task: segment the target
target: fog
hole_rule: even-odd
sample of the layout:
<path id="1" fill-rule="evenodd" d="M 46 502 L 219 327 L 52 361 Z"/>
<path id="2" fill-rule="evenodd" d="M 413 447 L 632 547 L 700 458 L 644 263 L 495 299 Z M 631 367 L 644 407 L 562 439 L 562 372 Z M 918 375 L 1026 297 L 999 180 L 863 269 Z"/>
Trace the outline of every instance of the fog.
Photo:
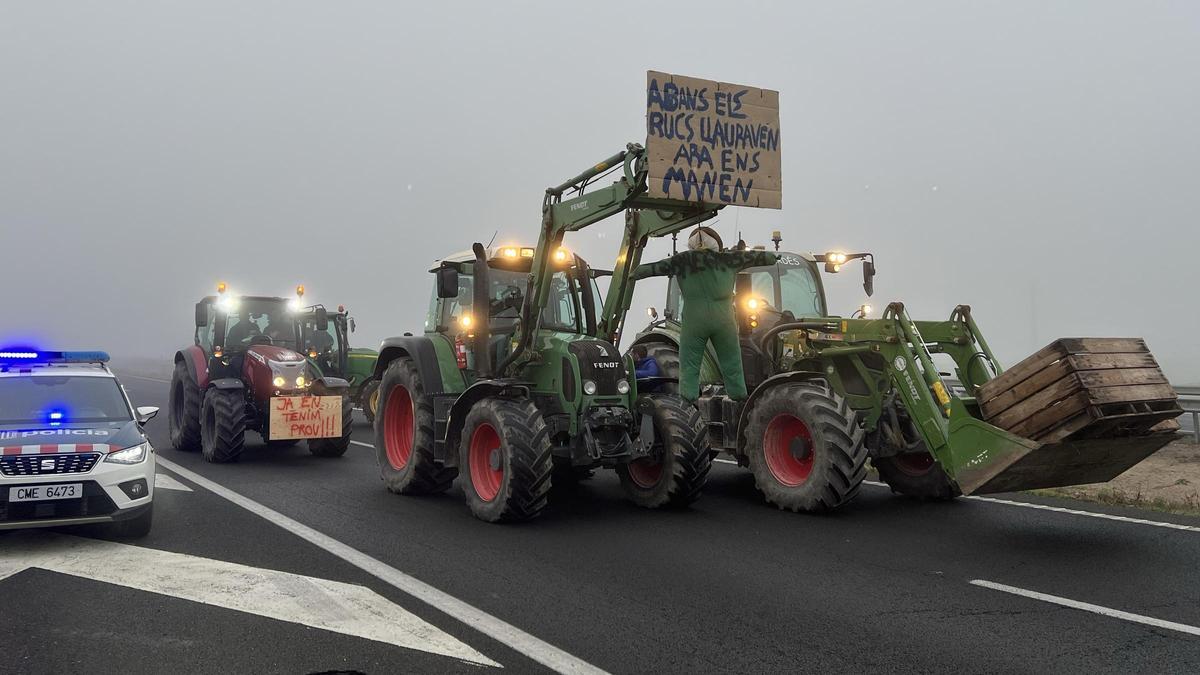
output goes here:
<path id="1" fill-rule="evenodd" d="M 347 305 L 359 324 L 354 343 L 373 346 L 388 335 L 421 330 L 435 258 L 481 241 L 534 242 L 543 191 L 644 136 L 644 71 L 652 69 L 780 90 L 784 210 L 725 209 L 716 224 L 726 239 L 764 243 L 779 228 L 790 250 L 871 250 L 878 260 L 875 306 L 902 299 L 916 318 L 944 319 L 958 303 L 970 303 L 992 347 L 1010 364 L 1061 335 L 1144 336 L 1175 385 L 1199 384 L 1196 256 L 1200 255 L 1200 5 L 1189 2 L 640 3 L 240 2 L 11 2 L 0 5 L 0 225 L 5 287 L 0 297 L 0 341 L 168 358 L 191 341 L 193 304 L 223 280 L 236 292 L 285 295 L 302 282 L 311 301 Z M 567 243 L 597 266 L 611 266 L 623 222 L 620 217 L 569 237 Z M 864 300 L 857 266 L 827 281 L 833 311 L 847 315 Z M 661 306 L 662 285 L 645 285 L 637 296 L 629 324 L 642 324 L 646 305 Z M 670 242 L 657 242 L 647 257 L 668 254 Z"/>

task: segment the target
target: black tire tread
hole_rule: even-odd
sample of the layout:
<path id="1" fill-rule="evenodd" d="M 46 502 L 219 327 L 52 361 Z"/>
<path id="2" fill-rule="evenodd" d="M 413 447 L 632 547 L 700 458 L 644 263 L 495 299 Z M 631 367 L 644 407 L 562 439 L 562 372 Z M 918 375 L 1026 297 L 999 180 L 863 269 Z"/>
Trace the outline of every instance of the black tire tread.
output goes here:
<path id="1" fill-rule="evenodd" d="M 865 434 L 849 404 L 821 379 L 777 385 L 756 400 L 747 425 L 747 451 L 757 487 L 769 503 L 794 512 L 827 512 L 842 506 L 856 496 L 866 475 L 868 451 L 864 443 Z M 771 474 L 766 465 L 761 439 L 772 416 L 760 412 L 772 410 L 787 410 L 806 422 L 813 436 L 814 452 L 825 449 L 824 470 L 815 465 L 809 480 L 799 487 L 782 486 Z"/>
<path id="2" fill-rule="evenodd" d="M 311 455 L 322 457 L 342 457 L 349 448 L 353 424 L 353 403 L 349 395 L 343 395 L 341 399 L 342 415 L 342 435 L 338 437 L 315 439 L 311 439 L 306 442 Z"/>
<path id="3" fill-rule="evenodd" d="M 457 468 L 440 465 L 434 461 L 434 448 L 435 438 L 433 404 L 431 397 L 425 394 L 425 390 L 415 363 L 409 357 L 400 357 L 389 363 L 379 385 L 381 389 L 379 404 L 382 410 L 386 407 L 387 392 L 397 380 L 407 388 L 414 401 L 415 417 L 414 443 L 411 457 L 405 471 L 398 471 L 392 468 L 387 458 L 382 417 L 376 418 L 374 424 L 376 452 L 382 478 L 388 490 L 396 494 L 423 495 L 442 493 L 449 489 L 458 473 Z"/>
<path id="4" fill-rule="evenodd" d="M 618 473 L 627 497 L 636 504 L 648 508 L 682 508 L 696 501 L 702 493 L 712 465 L 713 453 L 709 444 L 707 424 L 697 408 L 674 394 L 649 394 L 644 397 L 652 407 L 656 432 L 665 432 L 671 458 L 665 482 L 648 491 L 632 481 L 626 466 L 619 467 Z"/>
<path id="5" fill-rule="evenodd" d="M 202 419 L 206 418 L 210 410 L 215 416 L 215 432 L 212 438 L 202 438 L 202 454 L 206 461 L 216 463 L 225 463 L 237 461 L 244 448 L 246 418 L 243 392 L 239 389 L 222 389 L 212 388 L 205 394 L 202 409 Z"/>
<path id="6" fill-rule="evenodd" d="M 183 360 L 175 364 L 172 376 L 168 414 L 169 435 L 173 447 L 178 451 L 193 452 L 199 450 L 201 445 L 200 416 L 203 395 Z M 182 393 L 182 419 L 176 419 L 175 408 L 175 399 L 177 391 Z"/>
<path id="7" fill-rule="evenodd" d="M 489 522 L 515 522 L 531 520 L 539 515 L 547 505 L 552 482 L 553 464 L 549 430 L 540 412 L 531 400 L 521 399 L 489 398 L 477 403 L 466 418 L 459 451 L 460 462 L 465 480 L 463 490 L 474 515 Z M 468 450 L 473 430 L 478 423 L 485 421 L 492 425 L 500 437 L 508 460 L 505 484 L 493 502 L 484 502 L 478 498 L 470 481 Z"/>

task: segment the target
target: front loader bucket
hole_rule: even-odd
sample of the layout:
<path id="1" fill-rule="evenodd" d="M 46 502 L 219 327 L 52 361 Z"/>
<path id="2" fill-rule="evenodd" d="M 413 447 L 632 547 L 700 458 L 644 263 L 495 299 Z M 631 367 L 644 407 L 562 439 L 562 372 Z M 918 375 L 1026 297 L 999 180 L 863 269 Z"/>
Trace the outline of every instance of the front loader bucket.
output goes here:
<path id="1" fill-rule="evenodd" d="M 948 448 L 939 453 L 938 459 L 965 495 L 994 493 L 1108 482 L 1158 450 L 1176 437 L 1174 423 L 1162 425 L 1166 430 L 1141 435 L 1070 440 L 1052 443 L 1042 443 L 1018 436 L 973 417 L 959 399 L 953 399 L 949 426 Z"/>

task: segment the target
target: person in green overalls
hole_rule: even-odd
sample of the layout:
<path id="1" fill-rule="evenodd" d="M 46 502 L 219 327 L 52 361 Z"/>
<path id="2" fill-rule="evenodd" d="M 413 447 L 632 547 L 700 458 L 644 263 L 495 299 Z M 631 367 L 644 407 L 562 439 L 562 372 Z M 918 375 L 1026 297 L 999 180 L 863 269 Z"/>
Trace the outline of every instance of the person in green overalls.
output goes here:
<path id="1" fill-rule="evenodd" d="M 744 268 L 776 264 L 777 255 L 764 251 L 725 251 L 718 233 L 711 228 L 701 226 L 691 233 L 688 240 L 688 250 L 661 261 L 641 265 L 634 270 L 633 279 L 669 275 L 678 279 L 683 301 L 680 346 L 680 396 L 689 401 L 695 401 L 699 395 L 699 374 L 707 343 L 712 342 L 728 396 L 736 400 L 744 400 L 747 396 L 733 298 L 736 274 Z"/>

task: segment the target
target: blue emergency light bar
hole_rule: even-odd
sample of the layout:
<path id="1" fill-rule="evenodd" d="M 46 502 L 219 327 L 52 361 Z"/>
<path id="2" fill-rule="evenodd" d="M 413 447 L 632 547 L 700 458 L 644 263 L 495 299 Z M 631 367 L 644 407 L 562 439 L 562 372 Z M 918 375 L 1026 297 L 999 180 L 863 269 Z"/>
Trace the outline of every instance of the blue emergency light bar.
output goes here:
<path id="1" fill-rule="evenodd" d="M 0 363 L 9 364 L 67 363 L 107 363 L 110 359 L 109 355 L 102 351 L 38 351 L 19 349 L 10 349 L 8 350 L 0 350 Z"/>

